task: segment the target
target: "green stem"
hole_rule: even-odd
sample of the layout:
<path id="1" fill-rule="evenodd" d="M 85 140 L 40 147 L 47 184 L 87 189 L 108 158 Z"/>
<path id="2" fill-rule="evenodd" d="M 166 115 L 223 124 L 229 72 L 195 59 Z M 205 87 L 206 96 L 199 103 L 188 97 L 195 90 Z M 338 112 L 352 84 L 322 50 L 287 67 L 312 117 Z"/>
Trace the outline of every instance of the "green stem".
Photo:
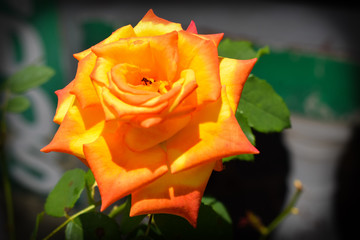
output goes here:
<path id="1" fill-rule="evenodd" d="M 288 204 L 280 214 L 266 227 L 266 231 L 262 231 L 260 239 L 265 239 L 291 212 L 299 198 L 303 190 L 302 183 L 298 180 L 297 179 L 294 183 L 295 187 L 296 187 L 296 191 L 292 197 L 291 198 Z"/>
<path id="2" fill-rule="evenodd" d="M 111 218 L 114 218 L 115 217 L 123 211 L 127 205 L 127 201 L 126 201 L 119 206 L 114 206 L 110 213 L 107 215 Z"/>
<path id="3" fill-rule="evenodd" d="M 16 239 L 15 236 L 14 212 L 13 209 L 12 194 L 10 181 L 8 173 L 8 168 L 5 157 L 4 150 L 5 149 L 1 149 L 1 161 L 0 159 L 1 165 L 1 171 L 3 183 L 4 192 L 7 216 L 7 225 L 8 229 L 9 237 L 12 240 Z"/>
<path id="4" fill-rule="evenodd" d="M 8 167 L 7 162 L 5 150 L 6 133 L 5 110 L 6 109 L 0 109 L 0 115 L 1 113 L 0 120 L 0 165 L 3 185 L 4 191 L 5 200 L 7 216 L 7 225 L 8 229 L 9 237 L 10 240 L 14 240 L 16 239 L 15 234 L 15 227 L 14 214 L 12 196 L 11 185 L 8 171 Z M 6 97 L 5 96 L 5 105 L 7 101 Z"/>
<path id="5" fill-rule="evenodd" d="M 96 181 L 92 186 L 88 186 L 86 183 L 85 187 L 86 185 L 86 191 L 88 199 L 88 202 L 91 206 L 91 204 L 95 204 L 94 196 L 95 194 L 95 189 L 94 189 L 96 185 Z"/>
<path id="6" fill-rule="evenodd" d="M 71 216 L 59 226 L 54 230 L 47 236 L 42 240 L 46 240 L 50 238 L 60 230 L 67 225 L 70 221 L 74 220 L 74 219 L 82 214 L 86 213 L 94 209 L 95 209 L 96 205 L 91 205 L 86 208 Z"/>
<path id="7" fill-rule="evenodd" d="M 151 227 L 152 220 L 154 215 L 152 214 L 150 214 L 149 217 L 148 224 L 144 235 L 146 238 L 149 234 Z"/>

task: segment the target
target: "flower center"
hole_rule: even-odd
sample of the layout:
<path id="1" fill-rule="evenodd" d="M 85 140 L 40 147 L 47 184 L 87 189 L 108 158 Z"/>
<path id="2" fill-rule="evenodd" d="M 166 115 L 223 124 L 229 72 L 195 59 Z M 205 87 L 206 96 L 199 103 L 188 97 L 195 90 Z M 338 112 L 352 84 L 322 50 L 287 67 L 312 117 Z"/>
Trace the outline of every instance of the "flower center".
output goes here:
<path id="1" fill-rule="evenodd" d="M 144 77 L 143 77 L 141 81 L 143 85 L 147 85 L 146 86 L 150 85 L 154 82 L 156 81 L 152 79 L 150 79 L 150 80 Z"/>
<path id="2" fill-rule="evenodd" d="M 162 94 L 168 92 L 168 88 L 169 84 L 167 81 L 158 81 L 151 78 L 148 78 L 144 77 L 141 79 L 141 83 L 143 86 L 147 86 L 147 90 L 154 91 L 156 91 Z"/>

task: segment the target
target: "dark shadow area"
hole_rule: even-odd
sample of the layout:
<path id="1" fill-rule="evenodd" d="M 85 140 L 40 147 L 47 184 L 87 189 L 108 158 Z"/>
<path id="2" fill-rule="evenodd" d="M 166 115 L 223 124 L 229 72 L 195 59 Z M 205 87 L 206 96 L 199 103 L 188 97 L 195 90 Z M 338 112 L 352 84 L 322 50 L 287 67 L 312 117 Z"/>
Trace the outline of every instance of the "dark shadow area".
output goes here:
<path id="1" fill-rule="evenodd" d="M 245 217 L 247 211 L 251 211 L 255 214 L 260 217 L 264 224 L 267 225 L 278 215 L 284 206 L 287 190 L 287 184 L 286 182 L 289 170 L 289 163 L 288 154 L 282 142 L 282 134 L 275 133 L 271 134 L 254 133 L 256 134 L 257 147 L 261 154 L 254 157 L 256 159 L 252 162 L 233 160 L 225 164 L 225 169 L 221 172 L 214 172 L 209 181 L 205 194 L 213 196 L 224 203 L 232 218 L 234 230 L 234 239 L 258 239 L 259 235 L 252 227 L 246 224 Z"/>
<path id="2" fill-rule="evenodd" d="M 360 198 L 359 190 L 360 182 L 360 156 L 359 152 L 360 140 L 360 125 L 358 125 L 353 128 L 353 134 L 339 161 L 336 177 L 337 185 L 334 204 L 335 212 L 335 222 L 339 230 L 340 239 L 353 239 L 358 233 L 358 228 L 360 224 L 359 215 L 360 217 L 360 204 L 359 206 Z"/>

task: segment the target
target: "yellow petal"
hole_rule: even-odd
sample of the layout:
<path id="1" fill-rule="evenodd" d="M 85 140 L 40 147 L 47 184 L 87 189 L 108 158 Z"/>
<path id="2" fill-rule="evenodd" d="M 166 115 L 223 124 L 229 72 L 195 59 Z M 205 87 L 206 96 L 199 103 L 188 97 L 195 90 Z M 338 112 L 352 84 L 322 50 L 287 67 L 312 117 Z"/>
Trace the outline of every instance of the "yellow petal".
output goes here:
<path id="1" fill-rule="evenodd" d="M 95 141 L 100 135 L 105 125 L 104 116 L 101 106 L 97 105 L 89 107 L 82 109 L 77 102 L 68 110 L 68 111 L 64 119 L 54 137 L 50 143 L 40 151 L 47 152 L 54 151 L 58 152 L 62 152 L 74 155 L 80 158 L 85 158 L 83 151 L 83 145 Z"/>
<path id="2" fill-rule="evenodd" d="M 94 68 L 96 61 L 96 55 L 92 53 L 86 56 L 86 57 L 79 61 L 76 76 L 73 82 L 73 87 L 70 92 L 75 95 L 81 106 L 83 108 L 94 105 L 99 103 L 99 99 L 93 85 L 90 75 Z"/>
<path id="3" fill-rule="evenodd" d="M 58 90 L 54 93 L 56 94 L 58 98 L 58 102 L 56 112 L 53 121 L 58 124 L 60 125 L 69 109 L 73 104 L 75 99 L 75 95 L 71 94 L 70 92 L 72 88 L 73 84 L 73 82 L 70 82 L 66 87 L 60 90 Z"/>
<path id="4" fill-rule="evenodd" d="M 125 142 L 129 148 L 135 151 L 142 151 L 149 148 L 154 146 L 166 140 L 175 134 L 185 126 L 188 124 L 191 118 L 190 115 L 185 115 L 185 116 L 178 118 L 169 119 L 162 122 L 151 127 L 147 128 L 133 127 L 129 129 L 125 136 Z"/>
<path id="5" fill-rule="evenodd" d="M 153 114 L 159 113 L 167 107 L 168 103 L 169 102 L 164 102 L 154 107 L 143 107 L 130 105 L 124 102 L 112 94 L 107 88 L 103 88 L 102 90 L 102 94 L 104 101 L 105 104 L 116 112 L 117 116 L 117 117 L 121 117 L 129 115 Z"/>
<path id="6" fill-rule="evenodd" d="M 108 121 L 116 119 L 117 114 L 111 107 L 107 105 L 103 98 L 103 89 L 105 89 L 105 87 L 103 85 L 96 81 L 94 81 L 93 84 L 96 91 L 99 97 L 100 104 L 104 112 L 106 122 L 107 121 Z"/>
<path id="7" fill-rule="evenodd" d="M 181 79 L 179 79 L 183 82 L 182 85 L 183 85 L 180 92 L 176 97 L 172 99 L 171 104 L 168 111 L 171 112 L 175 110 L 184 100 L 188 104 L 183 104 L 185 105 L 190 104 L 191 106 L 195 102 L 191 102 L 192 98 L 186 99 L 188 98 L 190 94 L 194 92 L 198 86 L 198 85 L 195 78 L 195 74 L 193 70 L 191 69 L 186 69 L 181 72 Z M 175 82 L 173 87 L 176 87 L 177 82 Z"/>
<path id="8" fill-rule="evenodd" d="M 203 194 L 209 178 L 214 167 L 215 163 L 207 163 L 180 173 L 172 174 L 169 172 L 155 181 L 140 189 L 132 194 L 132 206 L 130 212 L 130 216 L 133 216 L 145 214 L 149 214 L 164 213 L 177 215 L 187 219 L 192 226 L 196 227 L 197 222 L 198 212 Z"/>
<path id="9" fill-rule="evenodd" d="M 152 9 L 150 9 L 142 19 L 134 28 L 134 30 L 137 36 L 141 37 L 142 36 L 154 36 L 161 35 L 174 31 L 178 31 L 182 30 L 181 24 L 172 22 L 169 21 L 158 17 L 154 13 Z"/>
<path id="10" fill-rule="evenodd" d="M 112 33 L 109 37 L 97 44 L 98 45 L 100 45 L 110 43 L 118 40 L 122 38 L 136 37 L 134 36 L 136 36 L 134 31 L 131 25 L 127 25 L 118 29 Z M 79 61 L 85 57 L 91 52 L 91 48 L 90 48 L 78 53 L 74 54 L 73 56 Z"/>
<path id="11" fill-rule="evenodd" d="M 220 72 L 221 84 L 226 86 L 226 90 L 230 105 L 234 112 L 234 114 L 236 110 L 239 102 L 243 87 L 251 71 L 257 60 L 256 58 L 248 60 L 241 60 L 226 58 L 220 58 Z"/>
<path id="12" fill-rule="evenodd" d="M 92 80 L 97 82 L 103 86 L 109 86 L 109 83 L 108 74 L 114 66 L 114 64 L 106 59 L 101 57 L 97 57 L 95 65 L 90 75 L 90 77 Z"/>
<path id="13" fill-rule="evenodd" d="M 242 131 L 236 119 L 227 99 L 225 86 L 223 87 L 221 97 L 216 102 L 208 104 L 198 111 L 194 113 L 192 121 L 183 129 L 167 141 L 166 146 L 167 147 L 168 159 L 172 173 L 179 172 L 207 162 L 216 161 L 225 157 L 248 153 L 258 153 L 257 149 L 250 143 Z"/>
<path id="14" fill-rule="evenodd" d="M 87 55 L 91 53 L 91 48 L 87 48 L 89 49 L 84 50 L 81 52 L 73 54 L 73 57 L 79 61 L 86 57 Z"/>
<path id="15" fill-rule="evenodd" d="M 141 82 L 143 76 L 142 69 L 137 66 L 130 64 L 124 63 L 123 63 L 115 65 L 111 70 L 111 74 L 108 77 L 115 86 L 121 91 L 129 93 L 136 95 L 151 95 L 155 97 L 157 95 L 154 91 L 150 91 L 145 88 L 139 88 L 138 85 L 142 83 Z"/>
<path id="16" fill-rule="evenodd" d="M 216 47 L 218 47 L 218 46 L 224 35 L 224 33 L 218 33 L 216 34 L 202 34 L 198 35 L 206 39 L 212 40 Z"/>
<path id="17" fill-rule="evenodd" d="M 119 64 L 124 63 L 136 66 L 142 70 L 147 69 L 148 71 L 144 77 L 164 81 L 171 81 L 175 76 L 177 68 L 177 32 L 172 32 L 161 36 L 120 39 L 121 40 L 108 44 L 95 46 L 91 49 L 98 57 L 102 57 L 107 59 L 115 64 Z"/>
<path id="18" fill-rule="evenodd" d="M 194 71 L 197 84 L 198 84 L 198 88 L 196 89 L 198 106 L 205 102 L 216 101 L 220 96 L 220 91 L 221 87 L 220 80 L 219 69 L 218 54 L 217 49 L 213 42 L 210 40 L 205 39 L 184 31 L 180 31 L 179 34 L 179 38 L 178 42 L 179 46 L 179 64 L 178 62 L 179 76 L 181 71 L 187 69 L 191 69 Z"/>

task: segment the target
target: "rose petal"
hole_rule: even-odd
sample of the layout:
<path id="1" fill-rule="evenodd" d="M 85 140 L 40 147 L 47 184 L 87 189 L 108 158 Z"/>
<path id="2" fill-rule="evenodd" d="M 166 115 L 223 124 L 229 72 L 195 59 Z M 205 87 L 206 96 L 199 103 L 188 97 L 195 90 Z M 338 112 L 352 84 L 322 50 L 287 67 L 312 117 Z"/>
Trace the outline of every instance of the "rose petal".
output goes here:
<path id="1" fill-rule="evenodd" d="M 120 64 L 118 64 L 114 66 L 111 70 L 111 72 L 108 77 L 113 84 L 120 90 L 124 92 L 130 93 L 136 95 L 150 95 L 154 97 L 158 95 L 157 93 L 153 91 L 149 91 L 149 89 L 139 87 L 138 84 L 141 84 L 141 82 L 143 75 L 142 70 L 144 70 L 136 66 L 130 64 L 124 63 Z"/>
<path id="2" fill-rule="evenodd" d="M 166 162 L 166 153 L 158 146 L 139 153 L 131 152 L 122 141 L 124 129 L 121 127 L 116 130 L 109 127 L 104 134 L 95 141 L 88 144 L 84 145 L 84 152 L 89 165 L 93 172 L 98 185 L 102 200 L 101 212 L 116 201 L 145 185 L 155 180 L 166 173 L 168 170 Z"/>
<path id="3" fill-rule="evenodd" d="M 178 31 L 183 30 L 181 26 L 181 24 L 172 22 L 169 21 L 158 17 L 154 13 L 152 9 L 150 9 L 142 19 L 134 28 L 135 32 L 138 37 L 147 36 L 154 36 L 161 35 L 174 31 Z"/>
<path id="4" fill-rule="evenodd" d="M 192 121 L 176 135 L 168 140 L 166 145 L 171 172 L 176 173 L 207 162 L 215 161 L 225 157 L 248 153 L 254 154 L 259 152 L 248 140 L 242 131 L 236 119 L 227 99 L 225 86 L 223 87 L 221 97 L 217 102 L 210 103 L 197 112 L 194 113 Z"/>
<path id="5" fill-rule="evenodd" d="M 185 103 L 184 99 L 194 91 L 197 87 L 193 71 L 189 69 L 182 72 L 182 78 L 175 83 L 172 89 L 168 92 L 147 102 L 147 103 L 157 99 L 160 102 L 169 100 L 170 106 L 159 115 L 143 115 L 143 117 L 136 116 L 131 122 L 141 122 L 139 124 L 142 128 L 136 126 L 130 130 L 126 136 L 126 142 L 130 148 L 136 151 L 141 151 L 157 144 L 167 139 L 172 136 L 189 122 L 190 118 L 190 113 L 189 108 L 193 111 L 197 106 L 190 102 Z M 173 111 L 178 117 L 172 117 Z M 177 115 L 181 111 L 183 115 Z M 142 142 L 142 145 L 137 143 Z M 145 104 L 140 105 L 144 106 Z"/>
<path id="6" fill-rule="evenodd" d="M 186 69 L 190 69 L 194 70 L 195 74 L 196 81 L 198 85 L 197 91 L 197 98 L 198 106 L 205 102 L 215 101 L 219 98 L 221 86 L 220 82 L 219 69 L 218 55 L 216 47 L 212 41 L 200 37 L 184 31 L 180 31 L 179 34 L 179 58 L 178 69 L 181 71 Z"/>
<path id="7" fill-rule="evenodd" d="M 99 56 L 96 60 L 95 66 L 90 75 L 90 77 L 92 80 L 97 82 L 103 86 L 109 86 L 109 83 L 108 74 L 114 66 L 114 64 L 110 61 L 104 58 L 100 57 Z"/>
<path id="8" fill-rule="evenodd" d="M 104 101 L 104 102 L 107 106 L 112 108 L 116 113 L 118 117 L 122 117 L 128 115 L 133 115 L 150 114 L 159 113 L 167 107 L 168 103 L 169 102 L 164 102 L 156 106 L 152 107 L 143 107 L 130 105 L 122 101 L 112 94 L 107 88 L 103 88 L 102 90 L 102 94 Z"/>
<path id="9" fill-rule="evenodd" d="M 87 55 L 91 53 L 91 48 L 87 48 L 89 49 L 84 50 L 81 52 L 73 54 L 73 57 L 79 61 L 86 57 Z"/>
<path id="10" fill-rule="evenodd" d="M 107 105 L 103 98 L 103 89 L 105 88 L 104 85 L 99 83 L 100 82 L 94 81 L 93 84 L 96 91 L 99 97 L 100 104 L 104 112 L 106 122 L 107 121 L 108 121 L 116 119 L 117 114 L 114 109 L 110 106 Z"/>
<path id="11" fill-rule="evenodd" d="M 212 34 L 199 34 L 198 33 L 195 23 L 192 19 L 187 29 L 186 28 L 186 32 L 192 33 L 194 34 L 198 34 L 198 37 L 199 36 L 205 39 L 212 40 L 215 44 L 217 48 L 219 44 L 223 37 L 224 33 Z"/>
<path id="12" fill-rule="evenodd" d="M 90 77 L 92 79 L 92 83 L 104 112 L 106 121 L 107 120 L 112 120 L 116 118 L 116 116 L 115 112 L 104 103 L 102 92 L 103 87 L 109 87 L 111 81 L 110 82 L 109 78 L 111 79 L 111 75 L 109 73 L 113 67 L 113 63 L 104 58 L 100 57 L 97 57 L 94 69 L 91 74 Z"/>
<path id="13" fill-rule="evenodd" d="M 118 29 L 112 33 L 109 37 L 97 44 L 98 45 L 100 45 L 110 43 L 118 40 L 122 38 L 136 37 L 134 36 L 136 36 L 134 31 L 131 25 L 127 25 Z M 91 52 L 91 48 L 90 48 L 78 53 L 72 55 L 79 61 L 85 57 Z"/>
<path id="14" fill-rule="evenodd" d="M 159 114 L 144 114 L 140 116 L 135 116 L 131 119 L 131 123 L 135 124 L 136 126 L 140 126 L 144 128 L 149 128 L 156 125 L 157 124 L 159 124 L 168 119 L 180 118 L 182 117 L 190 114 L 196 110 L 196 106 L 194 105 L 185 105 L 177 107 L 174 111 L 170 112 L 169 113 L 166 109 Z"/>
<path id="15" fill-rule="evenodd" d="M 196 227 L 197 222 L 198 212 L 203 194 L 205 188 L 212 171 L 215 163 L 211 162 L 188 170 L 177 174 L 172 174 L 169 172 L 157 180 L 133 193 L 132 194 L 132 206 L 130 212 L 130 216 L 134 216 L 144 214 L 148 214 L 165 213 L 177 215 L 186 218 L 192 226 Z"/>
<path id="16" fill-rule="evenodd" d="M 251 71 L 257 60 L 256 58 L 248 60 L 241 60 L 226 58 L 220 58 L 220 72 L 221 84 L 226 86 L 226 90 L 230 105 L 234 112 L 234 114 L 236 110 L 239 102 L 243 87 Z"/>
<path id="17" fill-rule="evenodd" d="M 194 21 L 192 19 L 187 29 L 186 28 L 186 32 L 193 33 L 193 34 L 197 34 L 197 36 L 199 36 L 205 39 L 211 40 L 215 43 L 216 47 L 217 47 L 222 39 L 224 34 L 223 33 L 213 34 L 198 34 L 198 32 Z"/>
<path id="18" fill-rule="evenodd" d="M 64 119 L 54 137 L 48 145 L 41 149 L 42 152 L 52 152 L 50 151 L 62 152 L 74 155 L 80 158 L 85 158 L 83 151 L 83 145 L 95 141 L 100 135 L 105 125 L 104 116 L 101 106 L 96 105 L 82 109 L 77 102 L 68 110 L 68 111 Z"/>
<path id="19" fill-rule="evenodd" d="M 55 115 L 53 119 L 54 122 L 60 125 L 64 118 L 66 114 L 69 109 L 73 104 L 75 99 L 75 95 L 71 94 L 70 92 L 73 86 L 73 81 L 72 81 L 64 88 L 60 90 L 55 91 L 55 95 L 56 94 L 58 98 L 58 102 Z"/>
<path id="20" fill-rule="evenodd" d="M 113 94 L 119 98 L 119 99 L 128 104 L 138 106 L 136 105 L 141 105 L 146 102 L 154 98 L 154 97 L 161 96 L 160 93 L 154 92 L 154 94 L 141 94 L 143 95 L 138 94 L 134 94 L 126 92 L 124 92 L 118 88 L 115 84 L 110 84 L 109 88 Z"/>
<path id="21" fill-rule="evenodd" d="M 92 83 L 90 76 L 91 72 L 92 72 L 96 62 L 96 54 L 90 53 L 84 58 L 78 62 L 78 67 L 75 79 L 73 81 L 73 87 L 70 92 L 75 95 L 81 106 L 83 108 L 94 105 L 99 103 L 99 99 L 97 94 Z"/>
<path id="22" fill-rule="evenodd" d="M 213 42 L 216 46 L 217 48 L 224 35 L 224 33 L 218 33 L 216 34 L 202 34 L 198 35 L 206 39 L 213 41 Z"/>
<path id="23" fill-rule="evenodd" d="M 142 75 L 139 73 L 140 69 L 139 69 L 127 64 L 120 64 L 115 66 L 112 70 L 112 75 L 109 88 L 113 94 L 123 101 L 128 104 L 137 106 L 142 107 L 154 107 L 172 98 L 176 95 L 181 91 L 182 86 L 178 84 L 174 84 L 172 88 L 167 92 L 161 95 L 158 91 L 159 86 L 157 83 L 161 84 L 161 82 L 155 82 L 148 86 L 142 86 L 145 88 L 140 88 L 137 86 L 132 86 L 132 84 L 128 84 L 126 81 L 134 82 L 137 80 L 131 80 L 132 78 L 136 78 L 136 75 Z M 148 90 L 145 89 L 148 88 Z"/>
<path id="24" fill-rule="evenodd" d="M 162 103 L 169 100 L 181 92 L 182 86 L 180 85 L 176 85 L 178 86 L 173 86 L 167 93 L 159 95 L 150 99 L 145 102 L 141 103 L 140 106 L 149 107 L 153 107 Z"/>
<path id="25" fill-rule="evenodd" d="M 136 66 L 142 70 L 146 69 L 149 71 L 145 77 L 165 81 L 171 81 L 175 76 L 177 68 L 177 59 L 178 55 L 177 44 L 177 32 L 172 32 L 161 36 L 155 37 L 129 38 L 123 39 L 113 43 L 96 46 L 91 49 L 98 57 L 103 57 L 117 64 L 124 63 L 130 64 Z"/>
<path id="26" fill-rule="evenodd" d="M 188 124 L 191 118 L 188 114 L 184 116 L 179 118 L 170 119 L 163 121 L 159 124 L 148 128 L 133 127 L 129 129 L 125 136 L 125 142 L 129 148 L 135 151 L 142 151 L 146 149 L 150 148 L 160 143 L 169 138 L 175 134 L 185 126 Z"/>
<path id="27" fill-rule="evenodd" d="M 114 42 L 119 40 L 120 39 L 125 38 L 136 37 L 136 35 L 132 26 L 131 25 L 127 25 L 120 28 L 115 31 L 107 38 L 101 42 L 96 45 L 98 45 L 106 44 Z"/>
<path id="28" fill-rule="evenodd" d="M 186 28 L 186 32 L 197 34 L 198 32 L 194 21 L 192 19 L 187 29 Z"/>
<path id="29" fill-rule="evenodd" d="M 127 63 L 138 67 L 144 69 L 154 69 L 155 64 L 153 60 L 149 39 L 149 38 L 140 39 L 138 38 L 129 38 L 127 39 L 120 39 L 119 41 L 108 44 L 96 46 L 92 47 L 92 51 L 99 57 L 102 57 L 110 61 L 114 64 Z"/>
<path id="30" fill-rule="evenodd" d="M 222 171 L 224 168 L 223 163 L 221 158 L 219 161 L 218 159 L 215 163 L 214 170 L 217 171 Z"/>
<path id="31" fill-rule="evenodd" d="M 174 111 L 186 98 L 188 104 L 192 105 L 195 103 L 193 102 L 189 102 L 194 99 L 191 98 L 187 99 L 187 98 L 198 86 L 198 85 L 195 78 L 195 74 L 193 70 L 191 69 L 186 69 L 181 72 L 181 78 L 184 82 L 180 92 L 175 98 L 173 98 L 170 106 L 168 111 L 170 112 Z M 176 86 L 177 82 L 173 84 Z"/>

